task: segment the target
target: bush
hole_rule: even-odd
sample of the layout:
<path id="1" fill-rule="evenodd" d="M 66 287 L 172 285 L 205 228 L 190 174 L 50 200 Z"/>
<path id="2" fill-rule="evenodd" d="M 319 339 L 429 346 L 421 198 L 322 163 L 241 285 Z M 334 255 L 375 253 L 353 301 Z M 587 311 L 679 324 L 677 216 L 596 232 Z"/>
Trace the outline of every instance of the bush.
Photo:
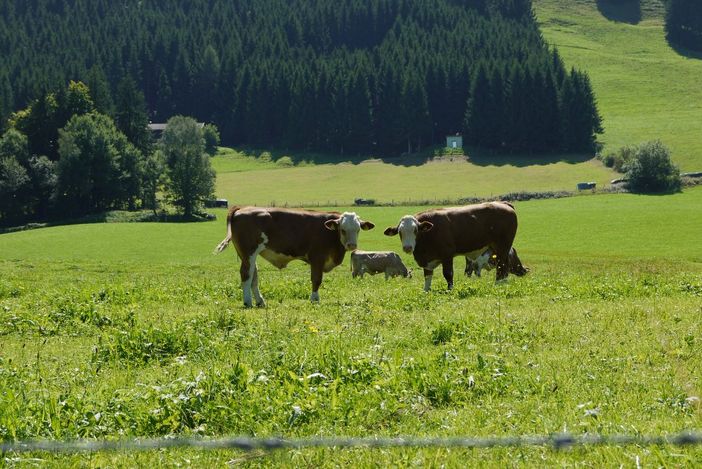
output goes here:
<path id="1" fill-rule="evenodd" d="M 612 168 L 616 171 L 621 173 L 625 171 L 626 166 L 633 158 L 636 152 L 637 147 L 633 145 L 629 145 L 622 147 L 614 153 L 610 153 L 602 157 L 601 160 L 606 167 Z"/>
<path id="2" fill-rule="evenodd" d="M 294 166 L 294 163 L 290 156 L 284 156 L 282 157 L 276 161 L 276 165 L 280 167 L 290 167 Z"/>
<path id="3" fill-rule="evenodd" d="M 680 190 L 682 182 L 679 170 L 672 162 L 669 149 L 659 140 L 643 143 L 637 147 L 632 159 L 625 167 L 628 181 L 628 187 L 632 192 L 647 193 L 676 192 Z"/>
<path id="4" fill-rule="evenodd" d="M 213 124 L 208 124 L 203 127 L 203 135 L 205 142 L 205 152 L 211 156 L 214 156 L 217 151 L 217 147 L 220 143 L 220 135 L 217 127 Z"/>

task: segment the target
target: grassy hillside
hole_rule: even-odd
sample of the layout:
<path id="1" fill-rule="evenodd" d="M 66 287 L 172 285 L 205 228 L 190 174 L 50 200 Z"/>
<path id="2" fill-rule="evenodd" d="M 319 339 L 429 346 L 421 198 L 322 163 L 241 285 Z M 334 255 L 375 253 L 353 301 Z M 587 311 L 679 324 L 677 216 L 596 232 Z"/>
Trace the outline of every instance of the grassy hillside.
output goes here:
<path id="1" fill-rule="evenodd" d="M 605 152 L 615 150 L 623 145 L 656 139 L 660 139 L 671 148 L 674 159 L 684 171 L 698 171 L 702 169 L 702 89 L 699 82 L 702 75 L 702 61 L 699 55 L 674 50 L 666 41 L 664 29 L 664 10 L 659 0 L 647 0 L 624 2 L 624 6 L 613 6 L 611 0 L 534 0 L 535 11 L 545 39 L 557 47 L 568 66 L 575 66 L 589 73 L 604 121 L 605 133 L 601 139 L 606 145 Z"/>
<path id="2" fill-rule="evenodd" d="M 700 205 L 702 187 L 672 196 L 603 195 L 517 203 L 520 227 L 516 244 L 531 273 L 495 287 L 492 272 L 478 280 L 457 276 L 455 291 L 447 292 L 439 274 L 432 293 L 422 294 L 422 278 L 383 280 L 381 276 L 351 279 L 347 262 L 324 277 L 321 305 L 309 305 L 309 269 L 299 261 L 279 272 L 261 260 L 261 288 L 270 305 L 265 309 L 243 310 L 235 255 L 231 249 L 216 257 L 210 253 L 225 234 L 223 210 L 217 222 L 182 224 L 103 224 L 66 226 L 0 235 L 0 441 L 13 439 L 179 435 L 329 436 L 333 435 L 424 436 L 549 434 L 559 432 L 617 434 L 665 434 L 702 427 L 700 397 L 702 261 Z M 221 466 L 227 464 L 330 467 L 341 466 L 527 466 L 691 466 L 702 458 L 700 447 L 603 447 L 559 452 L 546 448 L 471 450 L 452 449 L 340 450 L 310 449 L 244 454 L 233 451 L 169 450 L 133 454 L 119 451 L 76 455 L 4 454 L 9 465 L 21 458 L 39 458 L 49 467 L 122 466 Z M 378 228 L 360 235 L 363 249 L 399 249 L 399 240 L 382 236 L 383 228 L 414 208 L 359 208 Z"/>

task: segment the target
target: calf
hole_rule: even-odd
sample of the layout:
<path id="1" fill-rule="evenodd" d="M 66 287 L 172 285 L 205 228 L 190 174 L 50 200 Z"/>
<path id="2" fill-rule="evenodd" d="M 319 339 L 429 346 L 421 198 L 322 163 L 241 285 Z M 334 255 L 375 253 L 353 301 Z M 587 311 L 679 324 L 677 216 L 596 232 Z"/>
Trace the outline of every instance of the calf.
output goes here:
<path id="1" fill-rule="evenodd" d="M 310 265 L 312 289 L 310 301 L 319 302 L 318 290 L 322 282 L 323 275 L 342 263 L 346 251 L 356 250 L 360 230 L 369 230 L 375 227 L 373 223 L 361 220 L 354 212 L 321 212 L 275 208 L 243 207 L 231 207 L 227 217 L 227 237 L 215 248 L 215 253 L 221 252 L 232 242 L 241 260 L 240 274 L 242 283 L 244 305 L 248 307 L 252 306 L 252 289 L 258 306 L 265 306 L 265 301 L 259 290 L 256 259 L 259 254 L 273 265 L 281 269 L 293 260 L 301 260 Z"/>
<path id="2" fill-rule="evenodd" d="M 450 290 L 453 286 L 453 257 L 479 254 L 490 248 L 496 257 L 496 281 L 504 280 L 509 274 L 509 252 L 517 232 L 517 217 L 512 205 L 505 202 L 489 202 L 461 207 L 435 209 L 404 216 L 396 227 L 389 227 L 384 231 L 387 236 L 399 235 L 405 252 L 412 253 L 417 263 L 424 269 L 425 282 L 424 291 L 430 291 L 433 271 L 438 265 L 442 265 L 443 274 Z"/>
<path id="3" fill-rule="evenodd" d="M 364 273 L 368 273 L 373 275 L 384 271 L 386 281 L 390 277 L 400 276 L 405 277 L 411 277 L 411 274 L 403 263 L 400 257 L 397 253 L 390 251 L 373 252 L 357 250 L 351 253 L 351 263 L 352 277 L 354 278 L 358 276 L 363 277 Z"/>
<path id="4" fill-rule="evenodd" d="M 465 275 L 469 277 L 475 272 L 476 276 L 481 277 L 481 269 L 492 270 L 496 265 L 496 256 L 492 254 L 492 250 L 488 249 L 476 258 L 472 258 L 471 256 L 465 256 L 466 262 Z M 523 266 L 517 254 L 516 249 L 511 248 L 509 252 L 509 273 L 519 276 L 522 276 L 529 272 L 529 269 Z"/>

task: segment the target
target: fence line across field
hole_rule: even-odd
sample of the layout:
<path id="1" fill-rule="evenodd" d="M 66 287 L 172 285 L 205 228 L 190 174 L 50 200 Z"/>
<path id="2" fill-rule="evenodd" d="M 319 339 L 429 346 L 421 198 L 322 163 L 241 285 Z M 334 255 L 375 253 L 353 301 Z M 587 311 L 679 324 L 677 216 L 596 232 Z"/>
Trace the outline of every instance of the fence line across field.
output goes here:
<path id="1" fill-rule="evenodd" d="M 541 436 L 465 437 L 431 438 L 412 437 L 374 438 L 335 437 L 317 438 L 299 438 L 295 439 L 238 437 L 224 438 L 170 437 L 143 439 L 97 440 L 76 440 L 70 441 L 48 440 L 40 440 L 9 442 L 0 443 L 0 453 L 44 452 L 59 453 L 72 453 L 106 451 L 144 451 L 169 448 L 192 448 L 208 450 L 234 449 L 243 451 L 264 450 L 268 451 L 286 449 L 321 448 L 452 448 L 478 449 L 503 447 L 547 447 L 558 450 L 574 447 L 597 446 L 661 446 L 666 445 L 679 446 L 698 445 L 702 444 L 702 432 L 685 432 L 666 436 L 616 435 L 604 435 L 592 434 L 574 435 L 565 433 Z"/>

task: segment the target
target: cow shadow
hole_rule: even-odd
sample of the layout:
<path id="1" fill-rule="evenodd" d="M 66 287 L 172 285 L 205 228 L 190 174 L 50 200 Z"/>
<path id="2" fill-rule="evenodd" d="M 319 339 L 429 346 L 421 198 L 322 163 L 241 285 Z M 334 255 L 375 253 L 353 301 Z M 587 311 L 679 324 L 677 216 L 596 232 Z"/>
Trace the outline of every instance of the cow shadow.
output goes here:
<path id="1" fill-rule="evenodd" d="M 606 18 L 611 21 L 625 23 L 634 25 L 638 24 L 642 20 L 642 16 L 640 0 L 597 0 L 597 7 L 600 13 Z"/>

